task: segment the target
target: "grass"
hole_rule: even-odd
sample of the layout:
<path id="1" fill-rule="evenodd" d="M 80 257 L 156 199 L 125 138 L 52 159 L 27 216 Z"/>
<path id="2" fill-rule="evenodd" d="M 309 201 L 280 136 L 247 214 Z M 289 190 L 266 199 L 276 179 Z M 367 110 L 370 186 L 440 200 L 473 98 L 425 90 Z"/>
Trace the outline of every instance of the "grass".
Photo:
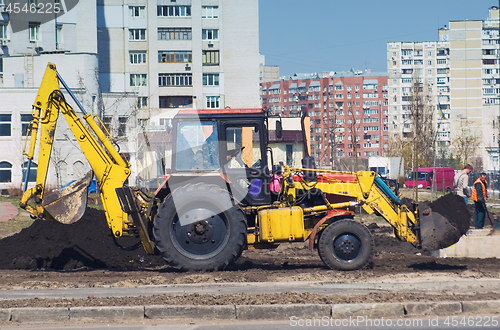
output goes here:
<path id="1" fill-rule="evenodd" d="M 34 219 L 32 219 L 29 213 L 19 207 L 20 197 L 14 197 L 0 196 L 0 202 L 9 202 L 16 206 L 18 210 L 19 214 L 13 218 L 6 221 L 0 222 L 0 232 L 16 232 L 28 227 L 33 223 Z M 102 210 L 102 203 L 100 202 L 100 198 L 98 194 L 93 193 L 89 195 L 87 206 L 91 208 Z"/>
<path id="2" fill-rule="evenodd" d="M 10 197 L 0 196 L 0 202 L 9 202 L 16 206 L 18 210 L 19 214 L 13 218 L 6 221 L 0 222 L 0 231 L 18 231 L 31 225 L 34 221 L 27 212 L 19 207 L 20 198 L 14 197 Z"/>

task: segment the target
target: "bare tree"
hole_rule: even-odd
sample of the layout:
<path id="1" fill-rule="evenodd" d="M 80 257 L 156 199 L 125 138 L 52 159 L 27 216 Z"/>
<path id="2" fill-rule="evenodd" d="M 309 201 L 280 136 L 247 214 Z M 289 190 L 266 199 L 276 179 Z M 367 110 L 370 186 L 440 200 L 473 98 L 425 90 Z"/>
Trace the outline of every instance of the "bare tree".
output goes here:
<path id="1" fill-rule="evenodd" d="M 455 148 L 457 154 L 461 161 L 462 165 L 469 163 L 471 158 L 474 156 L 476 151 L 479 146 L 481 141 L 481 137 L 470 129 L 472 122 L 466 118 L 461 117 L 459 120 L 459 124 L 458 131 L 456 137 L 452 140 L 452 144 Z M 477 161 L 473 166 L 478 169 L 482 169 L 482 163 L 477 165 Z"/>
<path id="2" fill-rule="evenodd" d="M 412 161 L 413 157 L 412 156 L 413 149 L 412 148 L 411 140 L 404 138 L 401 133 L 398 133 L 389 137 L 388 147 L 385 151 L 385 155 L 388 157 L 401 157 L 401 159 L 404 163 L 404 169 L 406 170 L 411 169 L 412 165 Z"/>
<path id="3" fill-rule="evenodd" d="M 337 147 L 338 143 L 341 141 L 340 137 L 341 133 L 338 129 L 342 126 L 337 123 L 337 118 L 340 110 L 337 104 L 334 105 L 334 111 L 330 110 L 330 114 L 328 118 L 325 114 L 323 119 L 326 127 L 325 142 L 324 147 L 326 160 L 325 165 L 331 165 L 332 170 L 340 170 L 340 165 L 338 160 Z M 327 149 L 330 148 L 330 155 L 326 156 Z"/>
<path id="4" fill-rule="evenodd" d="M 422 166 L 432 166 L 435 155 L 435 142 L 436 130 L 434 122 L 435 115 L 433 110 L 432 101 L 432 95 L 429 86 L 421 82 L 421 79 L 417 73 L 412 78 L 411 94 L 409 97 L 409 113 L 412 124 L 411 141 L 413 151 L 412 154 L 412 168 L 416 171 L 415 174 L 418 174 L 418 168 Z M 414 194 L 416 202 L 418 200 L 417 175 L 415 175 Z"/>
<path id="5" fill-rule="evenodd" d="M 347 135 L 349 136 L 351 140 L 353 153 L 355 161 L 355 167 L 357 167 L 353 170 L 358 170 L 359 163 L 358 160 L 358 141 L 361 137 L 357 134 L 360 134 L 360 123 L 357 122 L 356 114 L 354 110 L 352 110 L 352 107 L 349 107 L 348 114 L 348 122 L 346 126 L 348 127 L 348 131 Z"/>

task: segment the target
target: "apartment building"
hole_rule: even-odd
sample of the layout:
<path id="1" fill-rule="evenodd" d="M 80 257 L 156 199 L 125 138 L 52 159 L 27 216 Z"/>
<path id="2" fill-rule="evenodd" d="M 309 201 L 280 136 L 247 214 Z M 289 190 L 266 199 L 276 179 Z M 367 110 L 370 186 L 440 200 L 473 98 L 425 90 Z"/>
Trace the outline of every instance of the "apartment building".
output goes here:
<path id="1" fill-rule="evenodd" d="M 98 85 L 96 73 L 98 69 L 97 52 L 96 3 L 81 1 L 67 12 L 63 12 L 55 19 L 44 21 L 33 14 L 33 21 L 13 22 L 14 16 L 9 14 L 5 1 L 0 0 L 0 142 L 2 149 L 0 156 L 0 190 L 16 188 L 20 188 L 26 171 L 26 159 L 22 155 L 27 130 L 32 119 L 32 106 L 48 62 L 55 63 L 59 72 L 84 106 L 91 111 L 95 110 Z M 48 186 L 60 185 L 83 176 L 90 168 L 84 156 L 79 149 L 73 146 L 74 139 L 67 139 L 72 134 L 62 118 L 59 123 L 53 151 L 53 166 L 49 169 Z M 34 185 L 38 160 L 36 156 L 28 177 L 30 185 Z"/>
<path id="2" fill-rule="evenodd" d="M 145 132 L 158 135 L 168 125 L 179 109 L 242 108 L 256 108 L 260 106 L 259 80 L 260 76 L 258 13 L 258 1 L 228 0 L 99 0 L 97 4 L 97 30 L 99 61 L 99 76 L 103 99 L 103 118 L 107 125 L 117 128 L 117 132 L 122 132 L 120 145 L 131 161 L 133 175 L 146 179 L 161 176 L 170 158 L 169 144 L 157 145 L 138 144 Z"/>
<path id="3" fill-rule="evenodd" d="M 387 47 L 389 99 L 389 132 L 393 137 L 399 134 L 406 136 L 411 130 L 412 123 L 409 113 L 411 90 L 411 81 L 415 76 L 425 86 L 426 94 L 432 97 L 431 105 L 434 110 L 438 147 L 444 147 L 456 156 L 460 153 L 454 141 L 464 134 L 464 126 L 470 134 L 478 137 L 479 145 L 468 160 L 475 168 L 492 171 L 499 171 L 500 104 L 499 27 L 499 7 L 490 7 L 488 19 L 482 20 L 450 21 L 449 26 L 438 30 L 438 41 L 420 42 L 388 42 Z"/>
<path id="4" fill-rule="evenodd" d="M 347 72 L 300 75 L 285 78 L 281 80 L 262 84 L 262 106 L 284 117 L 300 117 L 302 109 L 306 109 L 307 113 L 311 119 L 311 153 L 315 158 L 317 167 L 332 168 L 335 154 L 339 158 L 367 157 L 384 155 L 384 151 L 388 146 L 388 95 L 387 76 L 383 73 L 374 73 L 358 71 Z"/>
<path id="5" fill-rule="evenodd" d="M 236 0 L 147 0 L 129 1 L 103 0 L 98 2 L 98 35 L 100 78 L 103 91 L 112 93 L 121 92 L 135 93 L 140 99 L 138 116 L 153 121 L 162 118 L 172 118 L 179 108 L 239 108 L 259 106 L 259 85 L 258 4 L 257 0 L 248 1 Z"/>
<path id="6" fill-rule="evenodd" d="M 169 158 L 170 146 L 165 128 L 179 108 L 255 108 L 260 106 L 259 78 L 258 15 L 258 0 L 144 0 L 130 1 L 118 0 L 80 1 L 74 8 L 50 21 L 26 22 L 26 28 L 14 32 L 4 1 L 0 1 L 0 125 L 2 129 L 0 141 L 12 143 L 8 155 L 2 154 L 0 161 L 0 172 L 2 187 L 19 186 L 22 178 L 21 139 L 27 125 L 33 101 L 47 63 L 54 62 L 61 74 L 86 108 L 100 117 L 131 164 L 132 173 L 130 182 L 136 184 L 136 177 L 155 178 L 163 173 Z M 48 176 L 55 184 L 68 182 L 89 167 L 83 156 L 68 156 L 60 164 L 62 169 Z M 157 140 L 146 138 L 150 134 L 164 137 L 165 143 L 158 149 Z"/>
<path id="7" fill-rule="evenodd" d="M 451 142 L 450 125 L 450 108 L 449 45 L 447 29 L 442 29 L 439 34 L 442 41 L 432 42 L 391 42 L 387 44 L 388 58 L 388 80 L 389 102 L 389 131 L 393 138 L 400 134 L 406 138 L 413 130 L 411 116 L 411 99 L 413 94 L 412 87 L 415 78 L 424 86 L 422 93 L 431 98 L 429 110 L 434 112 L 434 121 L 437 131 L 437 144 L 441 146 L 449 146 Z"/>
<path id="8" fill-rule="evenodd" d="M 499 171 L 499 163 L 500 131 L 499 127 L 500 111 L 500 70 L 499 61 L 500 55 L 499 40 L 499 7 L 490 7 L 489 12 L 489 17 L 484 20 L 470 21 L 450 21 L 449 35 L 450 43 L 450 77 L 452 120 L 452 138 L 461 134 L 461 125 L 463 125 L 463 118 L 467 119 L 466 125 L 470 128 L 471 133 L 479 137 L 480 145 L 473 160 L 475 167 L 491 171 Z"/>

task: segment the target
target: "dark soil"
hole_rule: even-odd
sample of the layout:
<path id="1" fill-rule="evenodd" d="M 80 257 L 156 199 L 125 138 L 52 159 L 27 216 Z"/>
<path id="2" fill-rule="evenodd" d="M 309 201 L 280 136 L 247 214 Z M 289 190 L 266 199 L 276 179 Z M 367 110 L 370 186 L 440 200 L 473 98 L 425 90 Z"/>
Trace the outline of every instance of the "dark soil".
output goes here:
<path id="1" fill-rule="evenodd" d="M 81 220 L 69 225 L 62 224 L 54 221 L 35 220 L 33 224 L 14 235 L 0 240 L 0 269 L 43 269 L 64 270 L 77 269 L 82 267 L 97 268 L 138 269 L 166 265 L 160 256 L 148 256 L 141 247 L 136 250 L 127 252 L 115 246 L 105 216 L 104 212 L 88 207 Z M 125 246 L 131 246 L 138 242 L 139 238 L 129 237 L 127 238 L 119 238 L 117 242 Z"/>
<path id="2" fill-rule="evenodd" d="M 152 270 L 177 277 L 181 274 L 170 269 L 159 255 L 147 255 L 142 248 L 132 251 L 125 251 L 115 246 L 103 212 L 89 207 L 82 219 L 72 225 L 64 225 L 56 222 L 37 220 L 29 227 L 14 235 L 0 240 L 0 269 L 32 270 L 36 269 L 73 271 L 78 270 L 105 269 L 113 271 L 121 271 L 132 270 L 137 272 L 143 270 L 148 271 Z M 248 250 L 225 272 L 217 272 L 222 281 L 262 281 L 271 280 L 278 273 L 284 275 L 283 270 L 290 274 L 298 273 L 324 272 L 328 269 L 320 260 L 316 251 L 309 251 L 305 243 L 281 244 L 276 250 Z M 427 269 L 441 269 L 441 264 L 456 266 L 463 265 L 464 261 L 460 259 L 438 259 L 439 265 L 430 265 L 435 258 L 430 257 L 428 252 L 416 248 L 409 243 L 400 241 L 394 237 L 393 228 L 385 221 L 363 220 L 374 236 L 376 248 L 372 269 L 378 269 L 377 272 L 390 274 L 394 269 L 404 273 L 412 272 L 420 265 Z M 499 272 L 498 262 L 489 263 L 484 260 L 466 260 L 467 269 L 482 267 L 489 264 L 494 268 L 493 272 Z M 138 238 L 118 238 L 118 242 L 124 246 L 131 246 L 138 242 Z M 370 275 L 362 270 L 356 276 L 363 274 Z M 223 277 L 219 274 L 227 274 L 228 278 Z"/>
<path id="3" fill-rule="evenodd" d="M 109 269 L 130 270 L 159 268 L 168 266 L 159 255 L 147 255 L 141 246 L 133 251 L 124 251 L 115 245 L 103 211 L 88 208 L 81 220 L 69 225 L 53 221 L 36 220 L 31 226 L 14 235 L 0 240 L 0 269 L 35 269 L 72 270 L 85 268 L 92 269 Z M 380 226 L 372 222 L 368 226 L 375 238 L 376 245 L 379 252 L 416 254 L 422 251 L 405 242 L 400 242 L 394 237 L 392 227 L 385 224 Z M 299 244 L 282 245 L 275 256 L 299 253 L 316 257 L 318 253 L 309 251 L 306 246 Z M 117 238 L 119 244 L 125 246 L 131 246 L 138 242 L 138 237 Z M 239 262 L 229 268 L 244 269 L 249 267 L 248 261 Z M 323 266 L 320 260 L 314 260 L 319 262 L 318 266 Z M 265 255 L 267 251 L 258 251 Z"/>

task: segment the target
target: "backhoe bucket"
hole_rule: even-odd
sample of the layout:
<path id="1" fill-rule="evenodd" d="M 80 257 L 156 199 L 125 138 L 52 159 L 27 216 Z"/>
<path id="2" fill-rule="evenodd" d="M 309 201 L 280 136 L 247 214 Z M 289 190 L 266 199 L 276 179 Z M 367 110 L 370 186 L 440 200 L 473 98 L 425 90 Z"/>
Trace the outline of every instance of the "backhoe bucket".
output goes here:
<path id="1" fill-rule="evenodd" d="M 85 212 L 87 204 L 87 191 L 92 179 L 92 172 L 88 172 L 85 177 L 70 184 L 45 196 L 42 201 L 42 205 L 49 214 L 57 221 L 64 224 L 70 224 L 79 220 Z"/>
<path id="2" fill-rule="evenodd" d="M 423 202 L 419 204 L 420 234 L 422 249 L 430 251 L 437 250 L 448 247 L 458 242 L 461 236 L 465 234 L 469 228 L 470 224 L 470 215 L 464 202 L 462 197 L 452 194 L 448 194 L 431 203 Z"/>

